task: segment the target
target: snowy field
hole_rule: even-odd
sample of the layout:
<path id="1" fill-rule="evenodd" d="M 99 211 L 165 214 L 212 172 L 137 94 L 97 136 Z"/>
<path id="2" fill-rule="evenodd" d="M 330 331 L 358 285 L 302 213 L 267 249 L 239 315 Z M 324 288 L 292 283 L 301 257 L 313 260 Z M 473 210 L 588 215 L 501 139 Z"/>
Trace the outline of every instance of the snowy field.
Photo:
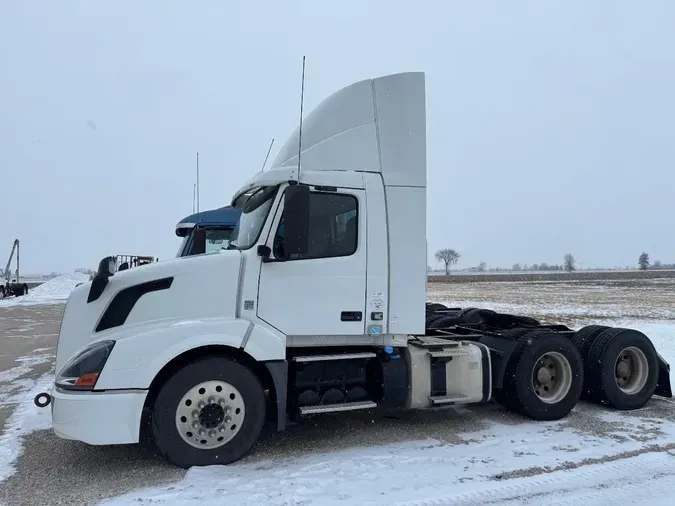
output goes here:
<path id="1" fill-rule="evenodd" d="M 39 410 L 32 405 L 32 396 L 53 380 L 53 372 L 45 370 L 53 359 L 54 327 L 42 323 L 56 314 L 57 306 L 28 306 L 37 302 L 14 302 L 4 312 L 0 301 L 0 347 L 4 338 L 22 342 L 44 335 L 44 342 L 37 342 L 10 367 L 0 370 L 0 415 L 4 407 L 7 415 L 0 438 L 0 503 L 13 504 L 199 505 L 328 505 L 348 503 L 362 505 L 431 505 L 460 504 L 553 505 L 566 504 L 607 505 L 619 500 L 626 504 L 670 505 L 675 479 L 675 401 L 655 398 L 642 410 L 622 413 L 581 402 L 567 419 L 556 422 L 535 423 L 491 405 L 408 413 L 357 413 L 318 417 L 260 443 L 246 459 L 226 467 L 194 468 L 185 473 L 148 456 L 138 446 L 97 448 L 60 440 L 51 435 L 49 410 Z M 577 327 L 593 323 L 633 327 L 647 333 L 666 360 L 675 364 L 675 279 L 632 282 L 429 284 L 429 299 L 460 307 L 484 307 L 528 315 Z M 63 292 L 43 303 L 61 301 L 75 283 L 62 283 Z"/>

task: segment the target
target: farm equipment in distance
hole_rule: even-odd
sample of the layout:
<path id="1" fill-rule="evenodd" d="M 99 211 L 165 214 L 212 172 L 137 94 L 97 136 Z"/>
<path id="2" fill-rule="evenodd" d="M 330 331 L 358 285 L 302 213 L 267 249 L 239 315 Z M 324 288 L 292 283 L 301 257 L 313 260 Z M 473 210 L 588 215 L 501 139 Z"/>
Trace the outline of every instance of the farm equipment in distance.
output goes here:
<path id="1" fill-rule="evenodd" d="M 106 257 L 107 259 L 111 259 L 114 265 L 110 265 L 113 272 L 117 272 L 159 261 L 160 259 L 152 256 L 138 255 L 115 255 L 110 257 Z M 89 279 L 90 282 L 95 278 L 95 274 L 91 272 Z M 79 283 L 78 286 L 83 283 Z"/>
<path id="2" fill-rule="evenodd" d="M 159 259 L 152 256 L 130 255 L 114 255 L 115 263 L 115 270 L 120 271 L 125 270 L 129 268 L 136 267 L 149 264 L 158 261 Z"/>
<path id="3" fill-rule="evenodd" d="M 14 296 L 18 297 L 28 294 L 28 284 L 20 282 L 19 271 L 20 262 L 19 247 L 20 243 L 18 239 L 15 239 L 7 262 L 4 270 L 0 273 L 4 279 L 4 284 L 0 284 L 0 299 L 7 297 Z M 12 275 L 11 265 L 15 252 L 16 254 L 16 269 L 14 278 Z"/>

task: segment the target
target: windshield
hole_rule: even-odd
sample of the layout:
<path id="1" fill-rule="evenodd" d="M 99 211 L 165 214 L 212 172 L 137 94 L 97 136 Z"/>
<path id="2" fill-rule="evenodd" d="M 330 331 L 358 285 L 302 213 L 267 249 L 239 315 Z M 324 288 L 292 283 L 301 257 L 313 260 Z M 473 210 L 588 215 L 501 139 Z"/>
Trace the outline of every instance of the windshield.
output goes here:
<path id="1" fill-rule="evenodd" d="M 218 228 L 206 229 L 205 236 L 206 241 L 205 246 L 205 253 L 212 253 L 223 249 L 227 249 L 229 245 L 229 239 L 233 231 L 232 228 L 219 226 Z M 193 239 L 195 227 L 191 231 L 191 232 L 182 239 L 180 246 L 176 254 L 176 258 L 190 256 L 194 255 L 194 241 Z"/>
<path id="2" fill-rule="evenodd" d="M 190 236 L 191 236 L 191 232 L 190 234 L 185 235 L 182 239 L 176 254 L 176 258 L 183 256 L 183 250 L 184 250 Z"/>
<path id="3" fill-rule="evenodd" d="M 257 241 L 270 209 L 279 186 L 273 186 L 271 187 L 262 187 L 257 190 L 247 199 L 237 224 L 231 235 L 229 249 L 235 249 L 244 250 L 252 247 Z"/>

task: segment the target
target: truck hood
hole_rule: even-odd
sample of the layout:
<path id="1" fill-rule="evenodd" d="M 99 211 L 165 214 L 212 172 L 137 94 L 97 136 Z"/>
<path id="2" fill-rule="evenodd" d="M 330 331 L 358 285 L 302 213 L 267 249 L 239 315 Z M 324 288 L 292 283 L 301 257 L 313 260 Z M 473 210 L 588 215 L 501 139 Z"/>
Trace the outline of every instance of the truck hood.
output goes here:
<path id="1" fill-rule="evenodd" d="M 162 320 L 170 322 L 236 315 L 237 291 L 241 269 L 242 255 L 238 250 L 227 250 L 218 253 L 178 258 L 141 266 L 119 272 L 109 278 L 109 282 L 98 299 L 87 303 L 88 295 L 92 285 L 91 281 L 76 287 L 67 300 L 58 340 L 56 359 L 56 373 L 58 374 L 71 357 L 86 345 L 94 341 L 105 339 L 115 340 L 120 335 L 142 330 L 145 325 Z"/>

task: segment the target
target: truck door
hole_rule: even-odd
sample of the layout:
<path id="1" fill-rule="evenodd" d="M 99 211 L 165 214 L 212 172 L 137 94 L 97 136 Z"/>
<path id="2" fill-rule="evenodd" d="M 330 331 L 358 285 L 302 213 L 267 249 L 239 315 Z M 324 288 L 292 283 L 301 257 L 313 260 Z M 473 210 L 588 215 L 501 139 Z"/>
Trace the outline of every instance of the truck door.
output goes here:
<path id="1" fill-rule="evenodd" d="M 365 334 L 366 250 L 366 233 L 365 192 L 361 190 L 343 189 L 335 191 L 311 191 L 310 196 L 309 249 L 306 255 L 286 256 L 283 247 L 284 226 L 283 219 L 283 198 L 266 244 L 272 249 L 272 259 L 281 260 L 261 264 L 257 311 L 258 317 L 275 327 L 288 336 L 332 336 L 361 335 Z"/>

